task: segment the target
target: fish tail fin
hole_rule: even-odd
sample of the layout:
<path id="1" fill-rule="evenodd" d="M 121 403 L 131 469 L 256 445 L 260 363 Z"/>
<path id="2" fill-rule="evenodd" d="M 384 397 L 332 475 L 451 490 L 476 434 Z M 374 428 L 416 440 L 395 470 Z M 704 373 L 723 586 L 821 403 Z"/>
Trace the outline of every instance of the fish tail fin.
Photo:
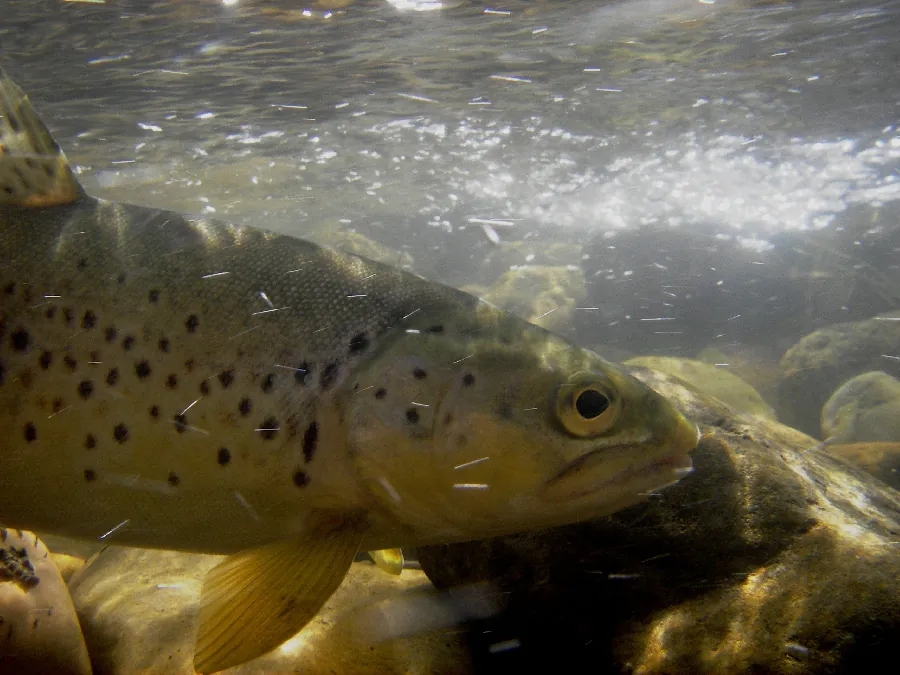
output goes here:
<path id="1" fill-rule="evenodd" d="M 26 93 L 0 68 L 0 205 L 13 205 L 25 207 L 44 207 L 73 203 L 85 195 L 64 154 L 36 113 Z"/>

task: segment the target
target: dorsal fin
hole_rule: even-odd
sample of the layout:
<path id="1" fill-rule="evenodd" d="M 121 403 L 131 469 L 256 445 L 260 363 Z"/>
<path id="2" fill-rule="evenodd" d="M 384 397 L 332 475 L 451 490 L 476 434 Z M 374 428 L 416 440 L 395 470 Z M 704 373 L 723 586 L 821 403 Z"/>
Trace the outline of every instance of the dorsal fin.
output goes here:
<path id="1" fill-rule="evenodd" d="M 38 116 L 25 93 L 0 68 L 0 205 L 7 204 L 29 207 L 43 207 L 72 203 L 83 197 L 85 193 L 75 177 L 64 154 Z"/>

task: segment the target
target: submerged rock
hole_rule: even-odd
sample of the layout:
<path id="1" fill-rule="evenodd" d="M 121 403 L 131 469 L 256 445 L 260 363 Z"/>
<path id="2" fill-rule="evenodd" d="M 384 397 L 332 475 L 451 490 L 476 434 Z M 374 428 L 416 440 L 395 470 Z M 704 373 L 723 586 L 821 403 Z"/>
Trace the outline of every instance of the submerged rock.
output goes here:
<path id="1" fill-rule="evenodd" d="M 828 439 L 830 443 L 885 442 L 900 441 L 900 381 L 881 371 L 871 371 L 850 379 L 834 392 L 823 407 L 821 415 L 821 438 Z"/>
<path id="2" fill-rule="evenodd" d="M 900 356 L 900 313 L 895 312 L 878 316 L 868 320 L 838 324 L 809 334 L 787 350 L 781 360 L 782 378 L 778 386 L 779 418 L 786 423 L 811 435 L 819 433 L 821 409 L 831 393 L 853 377 L 869 371 L 876 371 L 896 362 L 891 359 Z"/>
<path id="3" fill-rule="evenodd" d="M 76 615 L 64 582 L 43 542 L 32 532 L 2 528 L 0 532 L 0 673 L 22 675 L 86 675 L 91 673 L 91 665 Z"/>
<path id="4" fill-rule="evenodd" d="M 766 403 L 755 389 L 740 378 L 721 367 L 685 358 L 650 356 L 633 358 L 625 362 L 625 365 L 653 369 L 674 377 L 686 384 L 726 403 L 739 412 L 775 419 L 775 411 Z"/>
<path id="5" fill-rule="evenodd" d="M 587 661 L 597 673 L 824 673 L 873 671 L 895 660 L 895 636 L 900 634 L 900 546 L 900 495 L 862 471 L 833 457 L 811 437 L 767 419 L 739 417 L 722 403 L 689 390 L 650 370 L 635 374 L 679 404 L 683 411 L 700 425 L 704 436 L 693 455 L 695 472 L 641 504 L 599 521 L 539 532 L 457 545 L 425 547 L 418 551 L 420 564 L 440 589 L 482 581 L 507 594 L 508 610 L 499 618 L 470 624 L 469 639 L 477 648 L 474 658 L 477 665 L 564 670 Z"/>
<path id="6" fill-rule="evenodd" d="M 867 443 L 856 443 L 829 445 L 825 446 L 827 451 L 831 455 L 858 466 L 896 490 L 900 490 L 900 442 L 871 442 Z"/>
<path id="7" fill-rule="evenodd" d="M 196 614 L 203 575 L 223 558 L 214 556 L 132 548 L 110 547 L 95 555 L 70 581 L 70 588 L 97 674 L 143 673 L 191 675 Z M 407 569 L 400 577 L 389 576 L 371 564 L 353 564 L 347 578 L 317 616 L 301 632 L 273 652 L 245 664 L 221 672 L 232 674 L 280 674 L 290 672 L 368 674 L 376 675 L 413 672 L 444 673 L 467 672 L 467 659 L 455 638 L 434 631 L 398 634 L 386 630 L 376 602 L 431 588 L 421 571 Z M 368 617 L 364 622 L 351 620 L 358 616 Z"/>

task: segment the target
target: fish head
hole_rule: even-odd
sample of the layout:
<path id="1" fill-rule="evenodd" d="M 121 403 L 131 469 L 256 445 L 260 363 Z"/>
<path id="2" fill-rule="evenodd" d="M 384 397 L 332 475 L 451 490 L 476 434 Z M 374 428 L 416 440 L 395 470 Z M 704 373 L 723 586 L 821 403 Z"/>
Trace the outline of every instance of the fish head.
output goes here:
<path id="1" fill-rule="evenodd" d="M 699 431 L 671 402 L 617 366 L 542 329 L 491 308 L 478 313 L 477 321 L 442 321 L 440 331 L 407 328 L 374 355 L 346 403 L 348 446 L 360 477 L 383 519 L 402 529 L 416 542 L 445 542 L 480 538 L 576 522 L 605 515 L 642 500 L 650 492 L 675 482 L 691 469 L 690 451 L 697 445 Z"/>

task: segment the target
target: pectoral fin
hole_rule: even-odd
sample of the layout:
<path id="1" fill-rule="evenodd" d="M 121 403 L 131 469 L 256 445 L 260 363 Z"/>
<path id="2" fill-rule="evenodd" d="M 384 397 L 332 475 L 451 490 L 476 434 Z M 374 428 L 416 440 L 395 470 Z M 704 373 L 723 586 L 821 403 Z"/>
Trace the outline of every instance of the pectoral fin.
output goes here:
<path id="1" fill-rule="evenodd" d="M 403 569 L 404 563 L 404 558 L 402 549 L 397 548 L 393 549 L 387 549 L 371 551 L 368 552 L 374 563 L 382 570 L 392 575 L 400 575 Z"/>
<path id="2" fill-rule="evenodd" d="M 311 620 L 341 583 L 357 553 L 365 528 L 360 520 L 327 518 L 318 523 L 308 534 L 232 555 L 211 570 L 203 580 L 193 667 L 199 673 L 211 673 L 251 660 L 275 648 L 298 632 Z"/>

